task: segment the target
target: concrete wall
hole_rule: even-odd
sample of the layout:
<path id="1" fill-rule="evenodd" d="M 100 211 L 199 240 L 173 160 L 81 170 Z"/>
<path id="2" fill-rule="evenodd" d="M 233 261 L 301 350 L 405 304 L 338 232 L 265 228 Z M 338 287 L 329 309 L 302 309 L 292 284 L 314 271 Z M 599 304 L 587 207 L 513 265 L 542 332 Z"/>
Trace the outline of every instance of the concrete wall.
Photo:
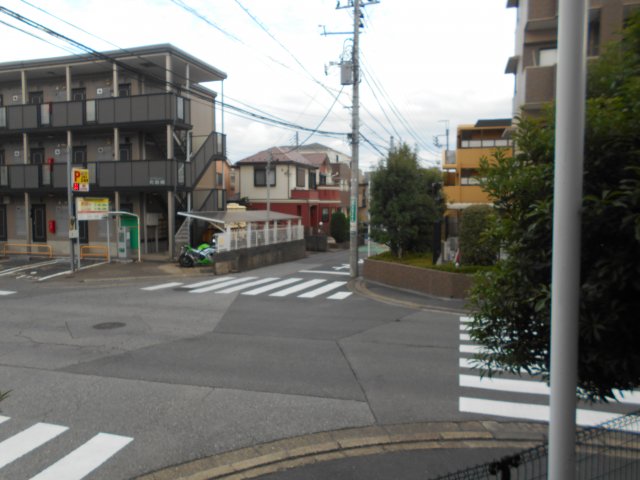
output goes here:
<path id="1" fill-rule="evenodd" d="M 305 257 L 306 252 L 304 239 L 291 242 L 256 247 L 227 252 L 221 252 L 216 254 L 214 269 L 216 274 L 226 274 L 232 272 L 240 272 L 280 263 L 297 260 Z"/>
<path id="2" fill-rule="evenodd" d="M 441 297 L 462 299 L 467 297 L 467 293 L 472 285 L 473 277 L 470 275 L 446 272 L 374 260 L 365 259 L 362 272 L 363 277 L 367 280 L 388 285 L 393 287 L 416 291 L 420 293 Z"/>

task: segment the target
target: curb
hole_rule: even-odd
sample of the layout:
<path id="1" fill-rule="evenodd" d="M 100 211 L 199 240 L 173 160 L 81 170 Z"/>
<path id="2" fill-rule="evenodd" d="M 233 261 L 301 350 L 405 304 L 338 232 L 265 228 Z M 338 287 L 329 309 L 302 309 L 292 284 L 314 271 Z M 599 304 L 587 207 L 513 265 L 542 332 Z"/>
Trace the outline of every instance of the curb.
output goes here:
<path id="1" fill-rule="evenodd" d="M 411 450 L 491 448 L 531 448 L 546 441 L 547 425 L 541 423 L 521 422 L 468 421 L 464 422 L 435 422 L 354 428 L 311 434 L 280 440 L 222 453 L 142 475 L 136 480 L 235 480 L 248 479 L 296 467 L 343 458 L 372 455 Z"/>
<path id="2" fill-rule="evenodd" d="M 425 310 L 445 313 L 460 314 L 468 313 L 468 311 L 464 309 L 454 308 L 448 308 L 439 306 L 435 306 L 428 303 L 428 299 L 426 297 L 424 303 L 413 302 L 406 300 L 401 300 L 393 297 L 381 295 L 373 292 L 367 287 L 367 283 L 376 283 L 374 282 L 369 282 L 360 277 L 349 282 L 349 288 L 362 295 L 380 302 L 403 307 L 420 310 Z M 384 284 L 377 284 L 388 288 L 392 289 L 394 288 Z"/>

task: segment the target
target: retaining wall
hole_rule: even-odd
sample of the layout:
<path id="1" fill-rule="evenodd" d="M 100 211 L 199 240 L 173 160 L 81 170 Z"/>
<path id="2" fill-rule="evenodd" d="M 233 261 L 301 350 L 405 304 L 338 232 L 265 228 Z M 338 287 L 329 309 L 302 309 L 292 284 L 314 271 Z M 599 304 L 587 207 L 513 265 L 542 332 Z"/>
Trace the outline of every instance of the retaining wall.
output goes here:
<path id="1" fill-rule="evenodd" d="M 441 297 L 462 299 L 467 298 L 468 292 L 473 282 L 473 275 L 453 273 L 375 260 L 365 259 L 361 275 L 367 280 L 403 289 L 411 290 L 430 295 Z"/>
<path id="2" fill-rule="evenodd" d="M 297 260 L 306 257 L 305 240 L 302 240 L 248 248 L 225 252 L 220 252 L 216 254 L 215 259 L 214 270 L 216 274 L 225 274 L 233 272 L 241 272 L 279 263 Z"/>

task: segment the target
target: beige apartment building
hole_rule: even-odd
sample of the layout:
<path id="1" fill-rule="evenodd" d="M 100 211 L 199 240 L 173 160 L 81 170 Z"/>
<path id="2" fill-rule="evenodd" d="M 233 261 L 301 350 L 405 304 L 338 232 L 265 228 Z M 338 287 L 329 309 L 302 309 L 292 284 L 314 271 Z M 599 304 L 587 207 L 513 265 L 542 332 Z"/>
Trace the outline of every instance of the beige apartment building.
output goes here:
<path id="1" fill-rule="evenodd" d="M 513 116 L 521 114 L 537 115 L 546 103 L 555 98 L 555 87 L 557 52 L 558 8 L 559 0 L 507 0 L 507 8 L 517 8 L 517 17 L 515 53 L 507 62 L 506 73 L 515 74 L 515 89 L 513 105 Z M 633 9 L 640 7 L 640 0 L 589 0 L 588 55 L 593 58 L 600 53 L 606 44 L 615 39 Z"/>

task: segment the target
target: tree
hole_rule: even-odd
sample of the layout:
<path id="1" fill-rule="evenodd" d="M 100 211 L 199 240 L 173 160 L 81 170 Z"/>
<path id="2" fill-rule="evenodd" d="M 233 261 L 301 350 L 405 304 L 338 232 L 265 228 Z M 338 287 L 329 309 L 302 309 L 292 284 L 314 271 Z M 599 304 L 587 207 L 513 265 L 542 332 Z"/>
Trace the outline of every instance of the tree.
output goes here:
<path id="1" fill-rule="evenodd" d="M 350 233 L 349 230 L 349 223 L 347 218 L 344 213 L 340 212 L 336 212 L 332 214 L 330 221 L 330 232 L 331 236 L 335 239 L 337 243 L 341 243 L 349 240 Z"/>
<path id="2" fill-rule="evenodd" d="M 461 263 L 468 265 L 491 265 L 495 263 L 499 252 L 499 246 L 495 240 L 495 238 L 488 234 L 493 218 L 493 208 L 487 205 L 471 205 L 463 211 L 460 227 L 459 239 L 461 256 Z"/>
<path id="3" fill-rule="evenodd" d="M 372 239 L 388 245 L 395 256 L 400 257 L 406 252 L 427 252 L 431 244 L 434 223 L 439 219 L 442 213 L 442 201 L 439 196 L 437 186 L 441 180 L 442 173 L 437 169 L 424 169 L 419 166 L 417 155 L 408 145 L 402 143 L 400 147 L 390 152 L 386 160 L 381 163 L 372 175 L 370 214 L 372 230 Z"/>
<path id="4" fill-rule="evenodd" d="M 614 398 L 614 389 L 628 390 L 640 386 L 640 348 L 636 345 L 640 334 L 640 323 L 637 319 L 640 308 L 640 134 L 640 11 L 630 19 L 619 42 L 611 45 L 600 58 L 590 65 L 585 137 L 584 186 L 582 225 L 580 322 L 579 331 L 579 393 L 595 401 Z M 494 200 L 497 219 L 491 233 L 500 243 L 507 256 L 490 271 L 479 275 L 472 291 L 471 302 L 475 313 L 470 335 L 487 349 L 476 358 L 489 374 L 498 367 L 517 374 L 521 368 L 549 379 L 550 365 L 551 245 L 552 235 L 554 122 L 552 111 L 542 120 L 521 119 L 515 137 L 518 153 L 512 158 L 498 152 L 492 162 L 483 161 L 481 169 L 484 187 Z"/>

